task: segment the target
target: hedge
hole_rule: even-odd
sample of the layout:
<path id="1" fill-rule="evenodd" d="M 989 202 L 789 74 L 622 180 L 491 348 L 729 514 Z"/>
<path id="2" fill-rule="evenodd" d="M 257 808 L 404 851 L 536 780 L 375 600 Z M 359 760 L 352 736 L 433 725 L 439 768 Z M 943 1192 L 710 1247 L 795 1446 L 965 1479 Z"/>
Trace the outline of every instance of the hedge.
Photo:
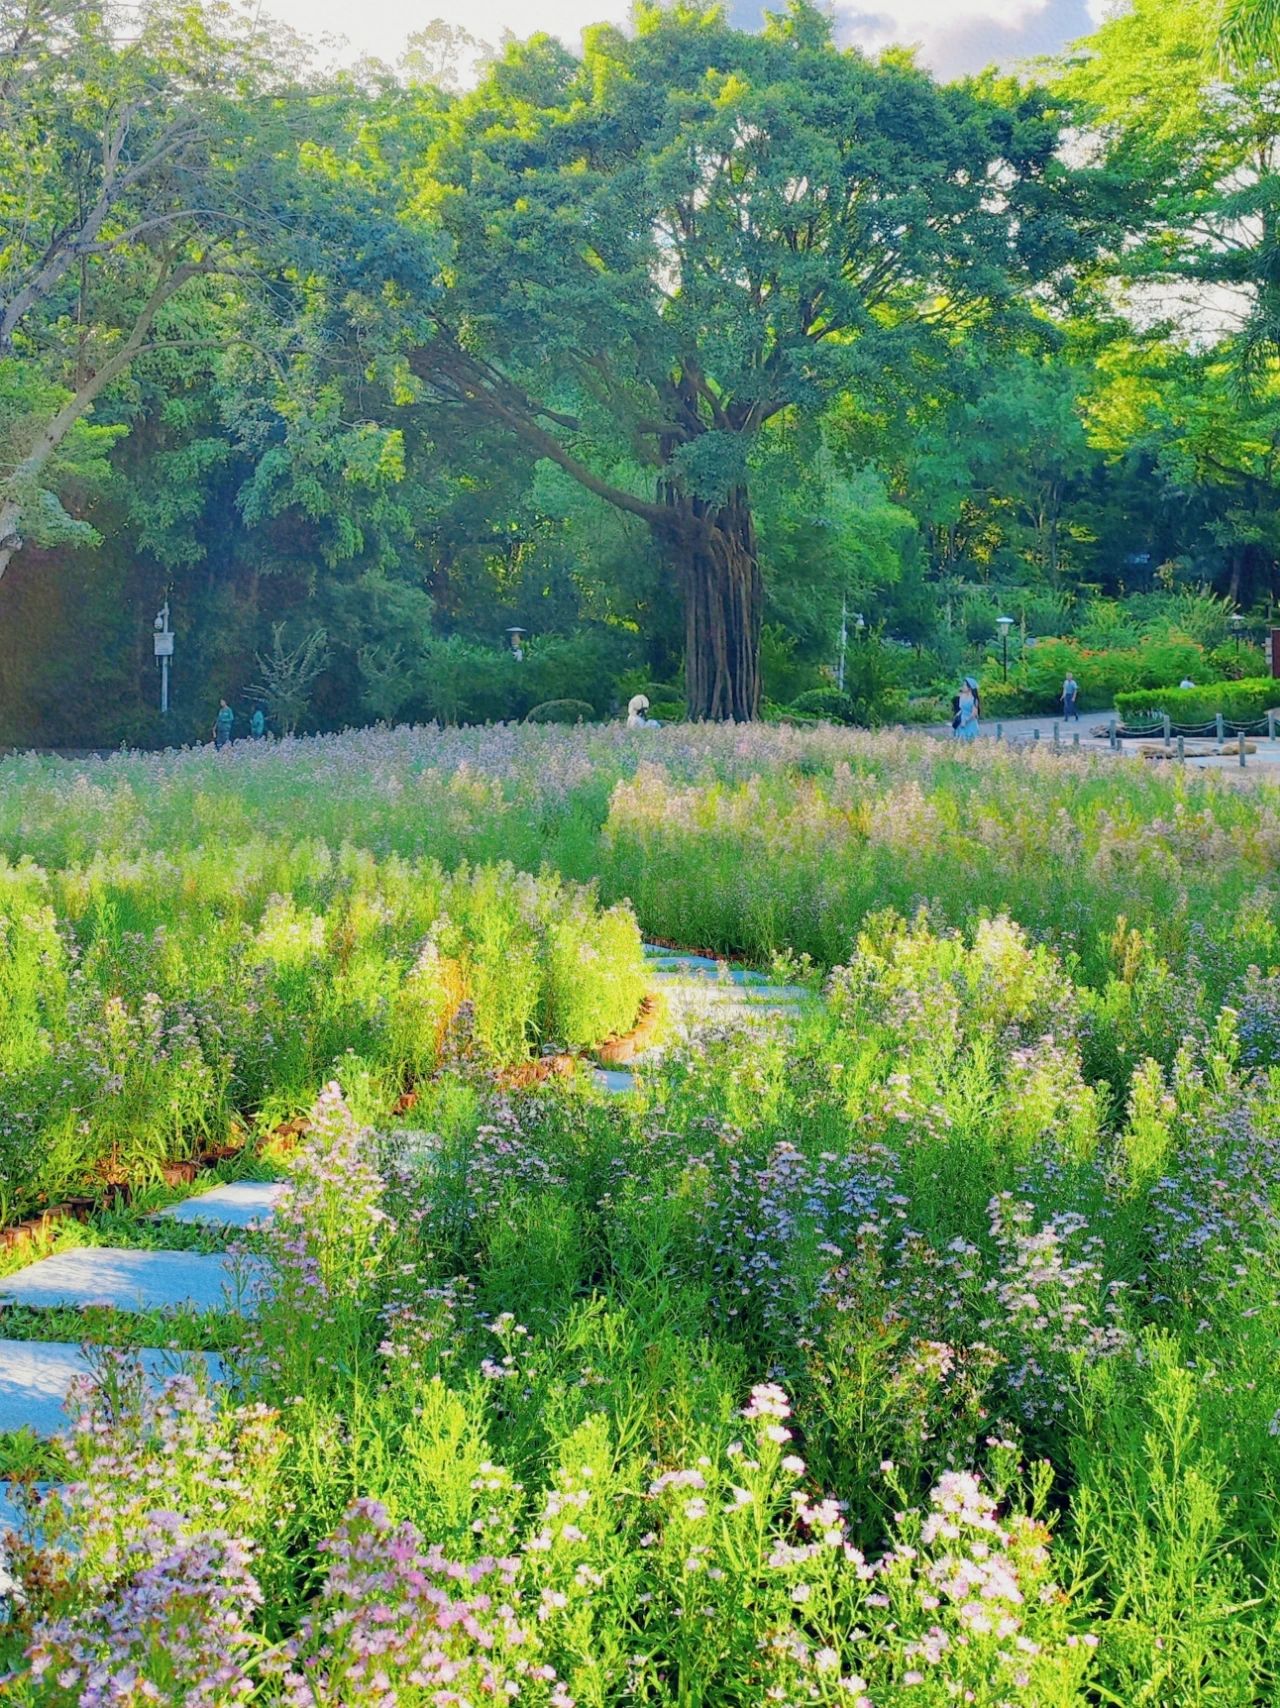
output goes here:
<path id="1" fill-rule="evenodd" d="M 570 698 L 562 698 L 541 703 L 531 708 L 525 719 L 526 723 L 575 724 L 592 721 L 596 715 L 594 709 L 588 702 Z"/>
<path id="2" fill-rule="evenodd" d="M 1115 701 L 1117 714 L 1125 725 L 1138 725 L 1158 719 L 1166 712 L 1174 725 L 1191 726 L 1213 723 L 1219 711 L 1227 721 L 1237 723 L 1261 721 L 1270 709 L 1280 706 L 1280 683 L 1268 677 L 1208 684 L 1191 688 L 1143 689 L 1118 693 Z"/>

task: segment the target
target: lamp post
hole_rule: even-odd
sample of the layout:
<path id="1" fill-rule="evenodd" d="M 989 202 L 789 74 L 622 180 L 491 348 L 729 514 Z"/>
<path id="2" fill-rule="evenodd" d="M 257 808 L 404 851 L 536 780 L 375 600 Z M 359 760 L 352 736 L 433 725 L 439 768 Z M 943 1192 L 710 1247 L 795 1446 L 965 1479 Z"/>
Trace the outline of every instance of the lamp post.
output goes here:
<path id="1" fill-rule="evenodd" d="M 996 620 L 1001 633 L 1002 645 L 1002 679 L 1007 682 L 1008 670 L 1008 634 L 1015 620 L 1006 615 L 1001 615 Z"/>
<path id="2" fill-rule="evenodd" d="M 1235 637 L 1235 649 L 1237 657 L 1239 656 L 1241 632 L 1244 622 L 1243 616 L 1237 612 L 1233 612 L 1230 618 Z"/>
<path id="3" fill-rule="evenodd" d="M 170 625 L 170 607 L 167 599 L 154 620 L 154 655 L 160 667 L 161 678 L 160 710 L 162 715 L 167 715 L 169 710 L 170 666 L 174 651 L 174 635 Z"/>

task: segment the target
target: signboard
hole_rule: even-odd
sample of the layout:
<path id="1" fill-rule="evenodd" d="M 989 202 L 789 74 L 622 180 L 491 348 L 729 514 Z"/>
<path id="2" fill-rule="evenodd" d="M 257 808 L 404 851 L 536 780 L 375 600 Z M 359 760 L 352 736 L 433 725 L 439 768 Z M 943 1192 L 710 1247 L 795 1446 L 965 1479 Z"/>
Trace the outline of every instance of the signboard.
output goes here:
<path id="1" fill-rule="evenodd" d="M 174 653 L 174 641 L 175 637 L 172 632 L 155 632 L 154 637 L 154 657 L 159 658 L 173 657 Z"/>

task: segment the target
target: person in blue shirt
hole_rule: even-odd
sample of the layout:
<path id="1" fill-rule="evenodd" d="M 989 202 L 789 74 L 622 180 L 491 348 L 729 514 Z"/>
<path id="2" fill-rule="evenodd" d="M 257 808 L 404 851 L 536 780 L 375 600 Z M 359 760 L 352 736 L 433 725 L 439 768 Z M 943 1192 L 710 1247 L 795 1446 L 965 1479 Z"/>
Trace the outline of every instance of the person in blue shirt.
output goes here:
<path id="1" fill-rule="evenodd" d="M 251 737 L 255 740 L 263 739 L 265 733 L 265 716 L 261 707 L 256 707 L 251 715 L 250 724 Z"/>
<path id="2" fill-rule="evenodd" d="M 232 740 L 234 721 L 234 713 L 224 697 L 220 702 L 220 707 L 215 720 L 213 733 L 216 750 L 220 750 Z"/>
<path id="3" fill-rule="evenodd" d="M 971 677 L 965 677 L 957 702 L 956 718 L 953 726 L 956 738 L 963 741 L 973 741 L 979 733 L 980 703 L 976 681 Z"/>

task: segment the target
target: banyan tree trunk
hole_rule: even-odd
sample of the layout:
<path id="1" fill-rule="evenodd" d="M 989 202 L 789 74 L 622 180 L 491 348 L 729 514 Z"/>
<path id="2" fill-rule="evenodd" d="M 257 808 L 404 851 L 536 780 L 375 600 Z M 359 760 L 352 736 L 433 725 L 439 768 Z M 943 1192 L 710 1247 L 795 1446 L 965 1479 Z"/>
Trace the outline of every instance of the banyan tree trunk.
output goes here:
<path id="1" fill-rule="evenodd" d="M 752 721 L 760 710 L 760 646 L 763 606 L 763 593 L 754 526 L 746 490 L 741 488 L 720 504 L 705 504 L 674 493 L 668 496 L 669 521 L 664 529 L 663 550 L 677 572 L 685 613 L 685 670 L 687 713 L 694 720 Z"/>

